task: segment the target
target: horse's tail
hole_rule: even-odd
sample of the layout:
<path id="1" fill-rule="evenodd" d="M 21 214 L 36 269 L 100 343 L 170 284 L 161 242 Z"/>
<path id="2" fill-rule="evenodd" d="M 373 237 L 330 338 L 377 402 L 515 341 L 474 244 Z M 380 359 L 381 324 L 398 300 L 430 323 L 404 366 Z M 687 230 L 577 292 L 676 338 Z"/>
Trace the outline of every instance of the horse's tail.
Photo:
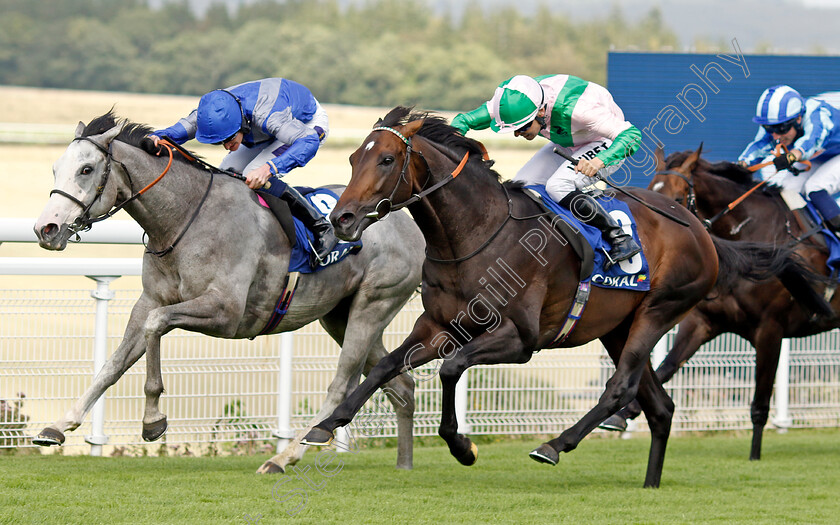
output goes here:
<path id="1" fill-rule="evenodd" d="M 719 262 L 719 272 L 715 287 L 720 290 L 731 290 L 740 278 L 755 281 L 762 281 L 777 277 L 794 298 L 799 303 L 813 313 L 831 318 L 835 315 L 831 307 L 821 294 L 814 289 L 813 284 L 829 282 L 827 278 L 815 272 L 811 268 L 793 249 L 764 243 L 726 240 L 712 235 Z"/>

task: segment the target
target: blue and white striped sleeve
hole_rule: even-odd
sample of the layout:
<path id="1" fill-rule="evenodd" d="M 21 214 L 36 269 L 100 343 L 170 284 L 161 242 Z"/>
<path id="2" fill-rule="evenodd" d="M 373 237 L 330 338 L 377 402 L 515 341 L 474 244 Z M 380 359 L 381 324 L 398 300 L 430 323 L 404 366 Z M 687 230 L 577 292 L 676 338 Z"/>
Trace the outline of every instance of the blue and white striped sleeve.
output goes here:
<path id="1" fill-rule="evenodd" d="M 765 131 L 763 127 L 760 126 L 754 139 L 744 150 L 738 157 L 738 161 L 744 162 L 748 166 L 756 164 L 760 162 L 764 159 L 772 152 L 774 140 L 770 134 Z"/>
<path id="2" fill-rule="evenodd" d="M 833 128 L 834 124 L 831 119 L 831 113 L 829 109 L 822 106 L 819 102 L 808 100 L 806 103 L 806 113 L 803 119 L 803 128 L 804 132 L 803 136 L 794 143 L 793 147 L 803 152 L 802 160 L 808 159 L 817 155 L 822 149 L 826 139 Z"/>
<path id="3" fill-rule="evenodd" d="M 181 119 L 175 124 L 167 128 L 160 130 L 156 130 L 153 134 L 159 137 L 165 136 L 168 137 L 180 145 L 195 137 L 197 130 L 197 110 L 193 110 L 187 117 Z"/>

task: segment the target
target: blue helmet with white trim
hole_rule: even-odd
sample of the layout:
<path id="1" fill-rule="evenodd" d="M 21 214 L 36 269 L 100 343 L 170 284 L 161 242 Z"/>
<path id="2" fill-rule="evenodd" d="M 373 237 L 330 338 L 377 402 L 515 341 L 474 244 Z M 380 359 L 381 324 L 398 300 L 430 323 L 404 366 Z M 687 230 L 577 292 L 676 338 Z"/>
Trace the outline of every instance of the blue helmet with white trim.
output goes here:
<path id="1" fill-rule="evenodd" d="M 239 101 L 233 94 L 226 90 L 219 89 L 210 92 L 201 97 L 198 107 L 196 116 L 197 124 L 196 141 L 207 144 L 217 144 L 231 137 L 243 128 L 244 114 Z"/>
<path id="2" fill-rule="evenodd" d="M 759 98 L 756 109 L 756 116 L 752 119 L 756 124 L 763 125 L 772 125 L 788 121 L 796 118 L 803 114 L 805 110 L 805 101 L 801 95 L 794 89 L 786 85 L 778 85 L 766 89 Z"/>

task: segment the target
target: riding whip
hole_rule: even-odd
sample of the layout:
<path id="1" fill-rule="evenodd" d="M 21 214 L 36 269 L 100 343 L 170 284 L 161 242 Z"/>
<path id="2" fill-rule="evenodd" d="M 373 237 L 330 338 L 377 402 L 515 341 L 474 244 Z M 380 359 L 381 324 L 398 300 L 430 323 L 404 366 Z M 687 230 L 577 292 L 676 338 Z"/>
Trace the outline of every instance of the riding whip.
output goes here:
<path id="1" fill-rule="evenodd" d="M 607 178 L 598 176 L 598 179 L 604 182 L 609 186 L 643 205 L 649 209 L 685 227 L 689 227 L 689 223 L 671 214 L 648 203 L 618 186 L 610 182 Z M 574 165 L 578 165 L 578 160 L 555 147 L 553 151 L 564 158 L 569 161 Z"/>

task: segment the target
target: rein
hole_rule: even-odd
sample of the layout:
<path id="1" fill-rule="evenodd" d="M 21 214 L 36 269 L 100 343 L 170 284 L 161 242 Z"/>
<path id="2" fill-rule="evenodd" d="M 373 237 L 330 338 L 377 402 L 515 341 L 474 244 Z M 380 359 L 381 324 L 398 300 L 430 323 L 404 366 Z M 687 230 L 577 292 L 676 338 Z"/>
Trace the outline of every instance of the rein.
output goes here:
<path id="1" fill-rule="evenodd" d="M 414 195 L 405 201 L 396 205 L 392 205 L 392 200 L 399 186 L 401 181 L 406 181 L 405 176 L 409 164 L 411 152 L 414 152 L 420 156 L 426 165 L 427 173 L 430 178 L 431 174 L 427 161 L 421 152 L 413 149 L 410 137 L 406 137 L 394 128 L 384 127 L 376 127 L 371 131 L 387 131 L 395 135 L 406 144 L 406 156 L 397 182 L 394 189 L 389 197 L 380 201 L 375 208 L 375 211 L 366 215 L 367 218 L 372 218 L 378 221 L 385 218 L 391 211 L 401 209 L 414 203 L 452 181 L 461 173 L 469 158 L 469 151 L 466 152 L 456 167 L 449 175 L 430 187 Z M 462 262 L 475 256 L 490 244 L 500 233 L 512 216 L 512 202 L 507 189 L 502 185 L 508 205 L 508 214 L 497 230 L 480 246 L 474 251 L 467 255 L 453 259 L 439 259 L 429 256 L 427 249 L 426 254 L 427 260 L 438 263 L 457 263 Z M 380 205 L 388 206 L 385 212 L 380 211 Z M 486 149 L 484 152 L 486 157 Z"/>

